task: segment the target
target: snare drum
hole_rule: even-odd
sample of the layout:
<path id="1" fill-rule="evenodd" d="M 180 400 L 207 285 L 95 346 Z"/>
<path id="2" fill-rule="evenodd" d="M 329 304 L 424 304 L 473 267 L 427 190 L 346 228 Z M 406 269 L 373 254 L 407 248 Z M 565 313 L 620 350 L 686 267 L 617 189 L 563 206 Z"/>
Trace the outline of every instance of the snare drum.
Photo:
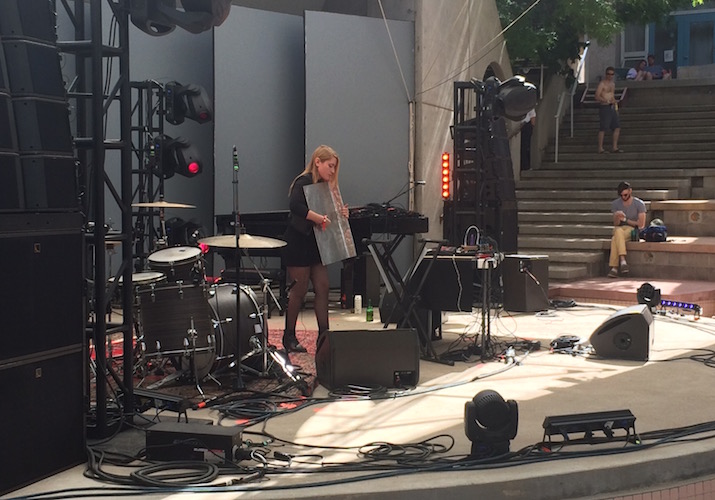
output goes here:
<path id="1" fill-rule="evenodd" d="M 191 370 L 191 375 L 195 374 L 197 382 L 207 376 L 215 362 L 215 342 L 212 312 L 207 299 L 207 289 L 202 285 L 186 285 L 180 284 L 154 285 L 138 289 L 139 314 L 147 356 L 168 357 L 177 369 Z"/>
<path id="2" fill-rule="evenodd" d="M 165 281 L 166 277 L 164 273 L 153 271 L 145 271 L 145 272 L 132 273 L 132 284 L 135 286 L 143 286 L 161 282 Z M 119 276 L 118 283 L 120 287 L 123 283 L 123 276 Z M 116 280 L 114 276 L 109 278 L 109 282 L 112 283 Z"/>
<path id="3" fill-rule="evenodd" d="M 172 247 L 160 250 L 149 255 L 147 259 L 150 269 L 161 272 L 165 274 L 169 282 L 182 282 L 186 284 L 203 282 L 204 278 L 203 265 L 201 258 L 201 250 L 196 247 Z"/>
<path id="4" fill-rule="evenodd" d="M 226 283 L 209 288 L 209 303 L 216 322 L 216 329 L 215 336 L 216 340 L 217 368 L 226 366 L 235 360 L 237 353 L 237 341 L 240 341 L 240 354 L 242 358 L 248 353 L 250 348 L 249 339 L 255 335 L 261 336 L 264 330 L 264 321 L 254 292 L 247 286 L 238 287 L 234 284 Z M 241 315 L 239 321 L 236 312 L 237 303 L 236 295 L 239 288 L 241 293 L 239 306 Z M 240 332 L 237 339 L 237 323 L 240 323 Z"/>

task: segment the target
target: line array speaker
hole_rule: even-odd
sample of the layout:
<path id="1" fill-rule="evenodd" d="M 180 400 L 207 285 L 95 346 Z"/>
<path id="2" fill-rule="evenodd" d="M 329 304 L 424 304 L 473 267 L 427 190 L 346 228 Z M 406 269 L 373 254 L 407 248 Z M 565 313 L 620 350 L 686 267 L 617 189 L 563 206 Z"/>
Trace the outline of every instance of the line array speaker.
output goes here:
<path id="1" fill-rule="evenodd" d="M 327 331 L 321 336 L 316 354 L 316 370 L 318 379 L 322 385 L 330 390 L 351 385 L 394 387 L 415 386 L 419 381 L 419 369 L 420 347 L 417 331 L 413 329 L 390 330 Z"/>
<path id="2" fill-rule="evenodd" d="M 23 190 L 22 181 L 22 177 L 20 169 L 20 158 L 18 154 L 14 153 L 6 153 L 0 152 L 0 210 L 16 210 L 24 207 L 24 199 L 20 197 Z"/>
<path id="3" fill-rule="evenodd" d="M 4 40 L 2 44 L 4 50 L 10 91 L 13 96 L 32 94 L 65 99 L 65 89 L 60 64 L 60 57 L 56 46 L 20 39 Z"/>
<path id="4" fill-rule="evenodd" d="M 76 169 L 76 163 L 73 156 L 35 155 L 21 156 L 21 169 L 23 177 L 25 209 L 30 210 L 38 210 L 45 209 L 70 211 L 79 209 Z"/>
<path id="5" fill-rule="evenodd" d="M 653 317 L 648 306 L 644 304 L 639 304 L 618 311 L 606 319 L 593 333 L 590 338 L 590 342 L 597 355 L 604 358 L 637 360 L 638 361 L 649 361 L 649 351 L 654 339 L 654 330 Z"/>
<path id="6" fill-rule="evenodd" d="M 73 145 L 69 122 L 69 110 L 66 102 L 43 98 L 13 98 L 13 107 L 16 124 L 20 153 L 36 154 L 44 152 L 51 153 L 60 153 L 73 154 Z"/>
<path id="7" fill-rule="evenodd" d="M 0 4 L 0 37 L 4 39 L 13 38 L 28 38 L 55 44 L 57 39 L 55 29 L 56 23 L 56 16 L 52 9 L 52 2 L 45 0 L 2 0 Z"/>
<path id="8" fill-rule="evenodd" d="M 12 152 L 16 152 L 18 148 L 17 138 L 11 98 L 8 94 L 0 93 L 0 150 L 6 150 Z"/>

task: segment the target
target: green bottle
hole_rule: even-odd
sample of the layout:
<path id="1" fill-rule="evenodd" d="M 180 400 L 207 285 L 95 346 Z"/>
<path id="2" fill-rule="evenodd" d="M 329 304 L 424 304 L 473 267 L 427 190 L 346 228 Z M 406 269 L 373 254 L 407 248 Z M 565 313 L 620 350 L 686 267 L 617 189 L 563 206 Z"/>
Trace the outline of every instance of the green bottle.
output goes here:
<path id="1" fill-rule="evenodd" d="M 368 322 L 372 322 L 373 320 L 373 308 L 371 303 L 371 299 L 368 299 L 368 304 L 366 310 L 366 321 Z"/>

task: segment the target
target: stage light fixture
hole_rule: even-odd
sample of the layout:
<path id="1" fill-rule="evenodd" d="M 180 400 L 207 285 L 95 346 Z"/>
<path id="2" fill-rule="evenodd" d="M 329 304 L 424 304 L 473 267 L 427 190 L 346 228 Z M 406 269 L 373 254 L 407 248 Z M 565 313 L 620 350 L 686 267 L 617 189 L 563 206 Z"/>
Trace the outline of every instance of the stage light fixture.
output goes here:
<path id="1" fill-rule="evenodd" d="M 211 121 L 213 113 L 211 102 L 205 90 L 201 86 L 193 84 L 183 85 L 175 81 L 166 84 L 164 88 L 165 108 L 165 117 L 168 122 L 175 125 L 181 124 L 187 118 L 202 124 Z"/>
<path id="2" fill-rule="evenodd" d="M 637 289 L 637 299 L 639 304 L 644 304 L 648 306 L 652 310 L 661 304 L 661 290 L 656 288 L 649 283 L 644 283 Z"/>
<path id="3" fill-rule="evenodd" d="M 231 0 L 181 0 L 182 10 L 177 9 L 176 0 L 130 0 L 130 17 L 133 24 L 146 33 L 153 36 L 162 36 L 171 32 L 178 26 L 192 33 L 197 34 L 211 29 L 222 24 L 229 15 L 231 7 Z"/>
<path id="4" fill-rule="evenodd" d="M 441 187 L 442 185 L 441 195 L 443 200 L 446 200 L 450 198 L 450 154 L 446 152 L 442 153 L 441 176 Z"/>
<path id="5" fill-rule="evenodd" d="M 476 87 L 483 96 L 483 104 L 485 113 L 497 118 L 502 116 L 511 120 L 518 121 L 522 120 L 528 112 L 535 108 L 538 96 L 536 87 L 525 80 L 523 76 L 517 75 L 503 82 L 494 76 L 487 78 L 483 83 L 476 79 L 471 80 L 472 84 Z"/>
<path id="6" fill-rule="evenodd" d="M 186 139 L 182 137 L 173 138 L 164 135 L 153 139 L 153 157 L 150 161 L 154 162 L 153 171 L 156 175 L 165 179 L 171 178 L 175 173 L 186 177 L 193 177 L 201 173 L 203 169 L 202 162 L 196 148 Z M 149 157 L 152 158 L 152 152 Z"/>
<path id="7" fill-rule="evenodd" d="M 635 428 L 635 417 L 630 410 L 617 410 L 610 411 L 545 417 L 543 424 L 544 432 L 543 443 L 552 442 L 552 436 L 559 436 L 564 440 L 559 443 L 580 444 L 593 444 L 604 441 L 621 440 L 636 442 L 638 438 Z M 626 431 L 625 436 L 618 436 L 613 432 L 619 430 Z M 594 433 L 603 433 L 603 436 L 595 436 Z M 580 436 L 571 436 L 576 433 Z"/>
<path id="8" fill-rule="evenodd" d="M 492 390 L 482 390 L 473 399 L 465 404 L 465 433 L 472 443 L 471 454 L 473 458 L 497 456 L 509 453 L 510 440 L 515 438 L 518 426 L 518 406 L 515 400 L 505 401 L 500 394 Z"/>

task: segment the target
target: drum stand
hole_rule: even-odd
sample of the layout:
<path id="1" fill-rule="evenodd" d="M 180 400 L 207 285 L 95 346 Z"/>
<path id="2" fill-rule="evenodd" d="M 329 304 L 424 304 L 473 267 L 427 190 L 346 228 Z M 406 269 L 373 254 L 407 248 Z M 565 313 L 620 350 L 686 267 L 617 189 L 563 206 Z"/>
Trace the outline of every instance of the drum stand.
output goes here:
<path id="1" fill-rule="evenodd" d="M 266 294 L 270 296 L 273 302 L 282 316 L 283 311 L 283 307 L 281 306 L 280 302 L 273 292 L 270 286 L 271 280 L 267 279 L 255 263 L 248 252 L 244 252 L 244 254 L 248 259 L 258 275 L 260 279 L 261 287 L 265 299 Z M 264 321 L 269 317 L 269 311 L 268 307 L 265 307 Z M 237 283 L 240 278 L 237 270 Z M 266 301 L 264 300 L 264 305 L 266 305 Z"/>
<path id="2" fill-rule="evenodd" d="M 269 294 L 275 299 L 271 292 L 270 285 L 270 280 L 264 278 L 262 283 L 263 299 L 262 310 L 260 314 L 263 316 L 263 331 L 260 340 L 256 334 L 249 339 L 249 344 L 253 349 L 241 359 L 242 363 L 244 360 L 259 354 L 261 355 L 261 370 L 256 370 L 244 365 L 243 369 L 261 377 L 271 377 L 271 371 L 276 372 L 279 378 L 288 377 L 287 381 L 275 390 L 279 392 L 284 389 L 293 385 L 299 386 L 303 395 L 307 395 L 308 390 L 306 382 L 303 379 L 296 371 L 287 354 L 284 356 L 277 352 L 276 348 L 268 344 L 268 327 L 267 323 L 268 301 Z"/>

